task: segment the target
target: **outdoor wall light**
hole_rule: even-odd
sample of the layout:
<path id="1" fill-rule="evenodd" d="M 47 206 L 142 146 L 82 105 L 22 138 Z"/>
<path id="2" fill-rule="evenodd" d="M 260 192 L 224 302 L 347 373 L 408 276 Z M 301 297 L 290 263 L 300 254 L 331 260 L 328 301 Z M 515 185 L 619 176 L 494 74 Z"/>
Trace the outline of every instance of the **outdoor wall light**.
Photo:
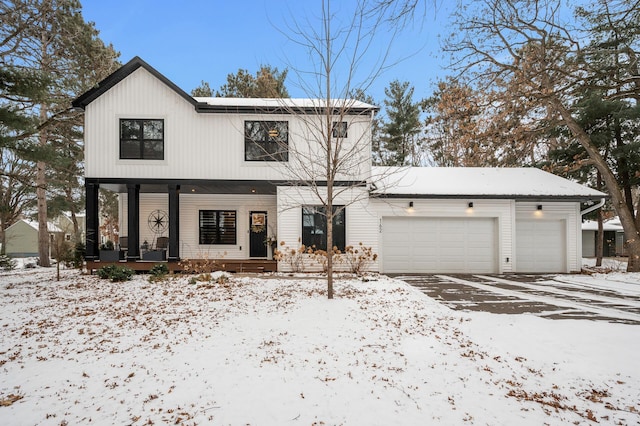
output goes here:
<path id="1" fill-rule="evenodd" d="M 413 208 L 414 207 L 414 203 L 415 202 L 411 201 L 409 203 L 409 208 Z"/>
<path id="2" fill-rule="evenodd" d="M 540 211 L 544 208 L 543 207 L 540 203 L 538 206 L 537 204 L 537 210 Z"/>
<path id="3" fill-rule="evenodd" d="M 469 202 L 468 205 L 469 208 L 473 208 L 474 207 L 474 203 L 473 202 Z"/>

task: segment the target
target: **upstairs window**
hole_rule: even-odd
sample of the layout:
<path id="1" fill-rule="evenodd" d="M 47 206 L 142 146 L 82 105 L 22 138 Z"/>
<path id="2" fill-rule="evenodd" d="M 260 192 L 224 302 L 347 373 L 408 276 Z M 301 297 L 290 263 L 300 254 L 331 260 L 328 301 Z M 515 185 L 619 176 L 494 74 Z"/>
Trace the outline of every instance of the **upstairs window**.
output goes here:
<path id="1" fill-rule="evenodd" d="M 164 160 L 164 120 L 160 119 L 120 119 L 120 159 L 133 159 L 160 160 Z"/>
<path id="2" fill-rule="evenodd" d="M 347 122 L 333 122 L 332 135 L 333 138 L 347 138 L 347 129 L 348 125 Z"/>
<path id="3" fill-rule="evenodd" d="M 236 211 L 208 210 L 199 210 L 199 245 L 206 245 L 218 244 L 222 245 L 236 245 Z"/>
<path id="4" fill-rule="evenodd" d="M 325 206 L 302 206 L 302 244 L 308 247 L 315 246 L 316 249 L 327 251 L 326 236 L 327 222 Z M 333 245 L 343 252 L 345 248 L 345 210 L 344 206 L 333 206 Z"/>
<path id="5" fill-rule="evenodd" d="M 245 121 L 245 161 L 288 161 L 288 122 L 284 121 Z"/>

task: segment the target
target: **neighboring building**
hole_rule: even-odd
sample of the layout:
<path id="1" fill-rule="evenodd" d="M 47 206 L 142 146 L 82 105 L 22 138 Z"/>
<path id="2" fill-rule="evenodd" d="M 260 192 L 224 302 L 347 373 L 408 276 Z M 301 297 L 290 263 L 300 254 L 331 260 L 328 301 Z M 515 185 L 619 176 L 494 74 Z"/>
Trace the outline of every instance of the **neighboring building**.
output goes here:
<path id="1" fill-rule="evenodd" d="M 263 241 L 273 236 L 288 246 L 323 244 L 326 223 L 316 196 L 300 182 L 291 181 L 290 168 L 305 166 L 304 154 L 319 148 L 312 142 L 319 136 L 302 125 L 323 110 L 322 101 L 310 99 L 244 99 L 191 97 L 148 64 L 136 57 L 73 103 L 85 111 L 85 173 L 87 208 L 87 261 L 98 257 L 98 187 L 120 193 L 120 235 L 127 237 L 128 261 L 140 260 L 140 245 L 168 237 L 168 260 L 222 256 L 226 259 L 267 259 L 271 252 Z M 355 164 L 350 174 L 339 178 L 343 190 L 333 204 L 344 207 L 334 222 L 334 246 L 364 244 L 380 255 L 373 269 L 386 273 L 425 272 L 568 272 L 581 270 L 580 202 L 599 199 L 607 195 L 537 169 L 439 168 L 376 168 L 371 166 L 370 126 L 378 107 L 353 100 L 346 115 L 337 119 L 335 129 L 347 144 L 367 140 L 365 148 L 345 159 Z M 304 118 L 290 111 L 305 112 Z"/>
<path id="2" fill-rule="evenodd" d="M 21 219 L 10 226 L 5 230 L 6 246 L 5 254 L 11 257 L 38 257 L 38 222 Z M 64 232 L 54 224 L 49 221 L 48 230 L 50 237 L 50 250 L 54 249 L 53 242 L 58 238 L 63 238 Z"/>
<path id="3" fill-rule="evenodd" d="M 65 212 L 55 217 L 52 221 L 64 234 L 65 240 L 71 242 L 75 241 L 75 237 L 74 224 L 70 213 Z M 85 241 L 85 213 L 77 213 L 76 216 L 76 220 L 78 224 L 78 241 Z"/>
<path id="4" fill-rule="evenodd" d="M 603 249 L 603 257 L 607 257 L 626 256 L 624 232 L 623 228 L 618 217 L 615 217 L 603 223 L 604 240 Z M 596 250 L 598 231 L 598 222 L 589 220 L 582 223 L 582 253 L 583 257 L 596 257 Z"/>

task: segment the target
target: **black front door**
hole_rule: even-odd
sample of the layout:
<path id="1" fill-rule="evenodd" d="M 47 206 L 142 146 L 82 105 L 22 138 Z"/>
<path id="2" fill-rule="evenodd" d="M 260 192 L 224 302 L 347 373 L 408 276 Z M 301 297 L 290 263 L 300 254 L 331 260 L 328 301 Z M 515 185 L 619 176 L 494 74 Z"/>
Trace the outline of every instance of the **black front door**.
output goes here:
<path id="1" fill-rule="evenodd" d="M 265 243 L 267 236 L 267 211 L 252 211 L 250 214 L 250 257 L 260 257 L 264 258 L 267 257 L 267 247 Z"/>

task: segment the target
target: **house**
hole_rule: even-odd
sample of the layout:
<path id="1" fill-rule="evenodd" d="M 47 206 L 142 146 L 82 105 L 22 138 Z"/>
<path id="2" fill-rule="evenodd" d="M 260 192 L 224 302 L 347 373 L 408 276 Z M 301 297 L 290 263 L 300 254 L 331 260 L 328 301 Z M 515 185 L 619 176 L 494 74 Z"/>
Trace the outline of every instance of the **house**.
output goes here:
<path id="1" fill-rule="evenodd" d="M 120 235 L 127 237 L 127 261 L 139 261 L 162 237 L 167 243 L 167 261 L 219 257 L 228 261 L 269 260 L 272 249 L 264 242 L 273 238 L 289 247 L 323 245 L 326 222 L 317 196 L 294 171 L 313 168 L 308 159 L 317 153 L 318 127 L 308 126 L 309 121 L 319 121 L 327 105 L 316 99 L 244 99 L 191 97 L 138 56 L 74 101 L 74 106 L 85 111 L 85 156 L 87 260 L 93 263 L 98 257 L 98 188 L 105 188 L 120 194 Z M 376 168 L 371 166 L 370 123 L 378 108 L 360 101 L 344 101 L 348 106 L 333 124 L 334 137 L 342 138 L 350 153 L 344 160 L 349 165 L 336 181 L 334 244 L 341 248 L 362 243 L 380 255 L 371 268 L 384 273 L 430 272 L 568 272 L 581 270 L 581 203 L 607 196 L 602 193 L 536 169 Z M 319 195 L 327 192 L 320 184 Z M 280 271 L 288 267 L 281 262 Z"/>
<path id="2" fill-rule="evenodd" d="M 38 222 L 22 219 L 14 223 L 5 230 L 6 247 L 5 254 L 11 257 L 38 257 L 38 231 L 39 227 Z M 53 223 L 49 221 L 48 230 L 50 238 L 50 251 L 55 249 L 53 242 L 58 238 L 63 238 L 64 232 Z"/>
<path id="3" fill-rule="evenodd" d="M 65 241 L 72 242 L 76 240 L 74 223 L 70 213 L 68 212 L 63 212 L 56 217 L 51 220 L 64 234 Z M 75 215 L 78 227 L 78 241 L 84 241 L 85 235 L 85 217 L 84 213 L 79 213 Z"/>
<path id="4" fill-rule="evenodd" d="M 620 222 L 619 218 L 615 217 L 603 223 L 604 240 L 603 251 L 603 257 L 626 256 L 626 251 L 624 243 L 624 230 Z M 598 231 L 598 221 L 587 220 L 582 223 L 582 253 L 583 257 L 596 257 L 596 250 Z"/>

